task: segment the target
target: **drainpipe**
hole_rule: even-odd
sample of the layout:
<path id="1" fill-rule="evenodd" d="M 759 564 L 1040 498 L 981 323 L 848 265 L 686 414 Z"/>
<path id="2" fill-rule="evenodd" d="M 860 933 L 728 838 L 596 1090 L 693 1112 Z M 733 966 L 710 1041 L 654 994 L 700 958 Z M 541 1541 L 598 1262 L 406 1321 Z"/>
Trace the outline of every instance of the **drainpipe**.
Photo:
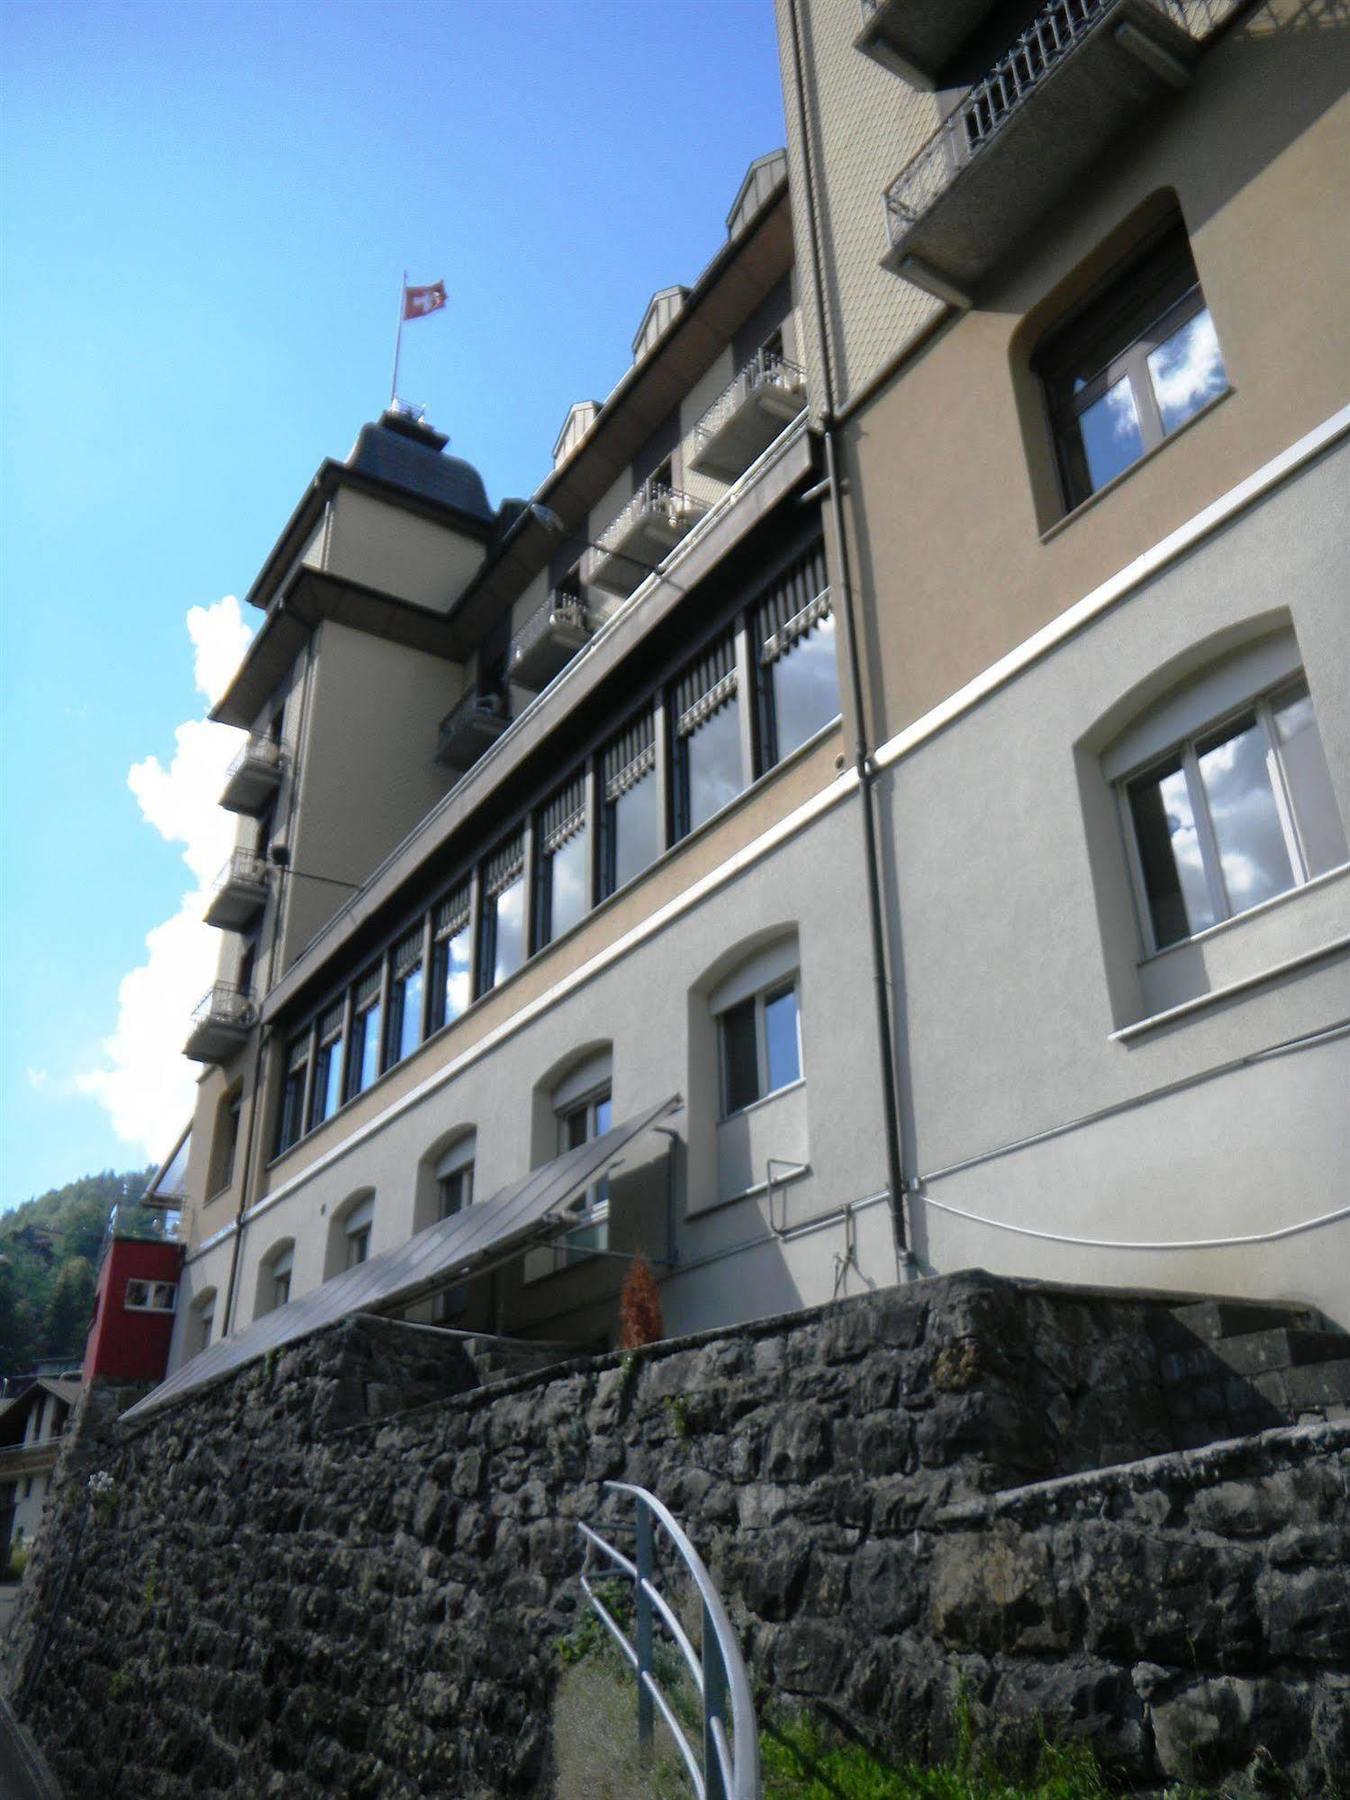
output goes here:
<path id="1" fill-rule="evenodd" d="M 242 1166 L 240 1198 L 236 1216 L 234 1238 L 221 1335 L 228 1336 L 232 1327 L 237 1280 L 244 1230 L 244 1216 L 247 1208 L 250 1186 L 250 1172 L 256 1124 L 261 1096 L 261 1074 L 264 1050 L 271 1031 L 260 1024 L 254 1062 L 252 1092 Z"/>
<path id="2" fill-rule="evenodd" d="M 876 771 L 869 752 L 848 545 L 837 473 L 835 389 L 826 308 L 811 139 L 805 99 L 805 76 L 801 42 L 799 0 L 787 0 L 803 172 L 824 403 L 819 421 L 823 436 L 829 509 L 839 557 L 839 571 L 848 675 L 853 714 L 853 755 L 859 784 L 878 1053 L 882 1079 L 887 1166 L 897 1259 L 907 1277 L 915 1273 L 914 1258 L 907 1244 L 902 1153 L 899 1124 L 898 1081 L 890 1018 L 890 987 L 887 973 L 889 945 L 881 882 L 873 791 Z"/>

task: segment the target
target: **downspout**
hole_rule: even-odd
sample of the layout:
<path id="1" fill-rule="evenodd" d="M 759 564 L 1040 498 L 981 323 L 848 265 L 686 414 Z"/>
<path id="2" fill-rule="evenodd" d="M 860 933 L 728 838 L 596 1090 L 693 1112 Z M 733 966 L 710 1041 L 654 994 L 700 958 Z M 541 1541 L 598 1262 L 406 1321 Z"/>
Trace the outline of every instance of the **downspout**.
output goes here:
<path id="1" fill-rule="evenodd" d="M 867 744 L 863 682 L 858 647 L 848 544 L 837 475 L 835 393 L 827 320 L 810 129 L 805 100 L 805 79 L 798 0 L 787 0 L 810 251 L 823 392 L 819 423 L 823 435 L 829 508 L 839 556 L 839 571 L 849 685 L 853 712 L 853 755 L 859 784 L 878 1052 L 882 1078 L 887 1168 L 897 1259 L 906 1276 L 915 1273 L 914 1258 L 907 1242 L 902 1153 L 899 1124 L 898 1081 L 890 1017 L 887 928 L 883 903 L 873 791 L 876 772 Z"/>

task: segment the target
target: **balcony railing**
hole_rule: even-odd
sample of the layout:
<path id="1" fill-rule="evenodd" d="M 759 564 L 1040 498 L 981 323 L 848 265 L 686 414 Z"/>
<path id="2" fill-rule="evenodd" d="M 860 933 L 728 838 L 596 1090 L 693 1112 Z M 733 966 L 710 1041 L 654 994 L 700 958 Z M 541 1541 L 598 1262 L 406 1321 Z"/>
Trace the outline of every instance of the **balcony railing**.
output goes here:
<path id="1" fill-rule="evenodd" d="M 507 728 L 512 720 L 509 696 L 501 690 L 481 691 L 470 688 L 440 722 L 436 760 L 459 771 L 467 770 Z"/>
<path id="2" fill-rule="evenodd" d="M 650 480 L 644 483 L 598 539 L 588 574 L 589 582 L 627 598 L 708 510 L 704 504 L 664 482 Z"/>
<path id="3" fill-rule="evenodd" d="M 241 929 L 251 921 L 266 903 L 269 885 L 268 865 L 253 851 L 235 850 L 217 878 L 205 916 L 206 922 L 224 929 Z"/>
<path id="4" fill-rule="evenodd" d="M 555 588 L 540 607 L 526 619 L 511 641 L 509 664 L 510 679 L 524 686 L 538 690 L 552 680 L 590 638 L 594 625 L 581 593 L 573 588 Z"/>
<path id="5" fill-rule="evenodd" d="M 884 199 L 890 248 L 885 264 L 945 299 L 967 304 L 978 281 L 1120 130 L 1162 93 L 1185 85 L 1201 45 L 1236 12 L 1242 0 L 1051 0 L 887 188 Z"/>
<path id="6" fill-rule="evenodd" d="M 282 751 L 280 745 L 268 735 L 252 735 L 229 767 L 226 783 L 220 799 L 221 806 L 237 813 L 255 816 L 261 812 L 280 784 L 282 773 Z"/>
<path id="7" fill-rule="evenodd" d="M 771 351 L 762 350 L 736 374 L 696 427 L 691 467 L 729 481 L 735 480 L 801 411 L 807 402 L 804 370 Z"/>
<path id="8" fill-rule="evenodd" d="M 191 1030 L 184 1054 L 192 1060 L 214 1064 L 228 1059 L 245 1043 L 255 1018 L 254 1002 L 248 991 L 230 983 L 215 983 L 194 1010 Z"/>

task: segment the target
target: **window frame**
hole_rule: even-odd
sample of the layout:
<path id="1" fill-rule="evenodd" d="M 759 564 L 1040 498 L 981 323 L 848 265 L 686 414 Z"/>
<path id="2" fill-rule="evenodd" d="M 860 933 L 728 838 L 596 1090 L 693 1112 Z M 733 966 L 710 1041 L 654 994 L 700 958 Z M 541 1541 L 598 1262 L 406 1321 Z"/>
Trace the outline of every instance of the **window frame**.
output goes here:
<path id="1" fill-rule="evenodd" d="M 607 1173 L 599 1175 L 578 1200 L 571 1203 L 566 1210 L 572 1221 L 567 1233 L 556 1241 L 557 1269 L 570 1267 L 590 1256 L 608 1250 L 608 1226 L 610 1215 L 610 1187 Z M 556 1124 L 556 1155 L 561 1156 L 596 1140 L 612 1127 L 612 1073 L 597 1081 L 580 1094 L 569 1094 L 560 1104 L 555 1100 L 553 1111 Z M 579 1118 L 584 1122 L 584 1134 L 577 1144 L 566 1142 L 571 1122 Z M 580 1232 L 595 1232 L 598 1241 L 588 1244 L 577 1244 L 573 1239 Z M 609 1108 L 609 1122 L 601 1127 L 599 1110 L 601 1106 Z"/>
<path id="2" fill-rule="evenodd" d="M 747 957 L 713 990 L 708 1003 L 717 1038 L 718 1091 L 718 1123 L 738 1117 L 766 1100 L 786 1092 L 805 1080 L 800 957 L 796 936 L 777 939 Z M 741 1011 L 748 1002 L 753 1002 L 757 1091 L 754 1098 L 733 1107 L 729 1102 L 729 1064 L 726 1021 L 728 1015 Z M 765 1022 L 766 1007 L 789 992 L 794 996 L 795 1019 L 796 1075 L 777 1086 L 769 1086 L 768 1034 Z"/>
<path id="3" fill-rule="evenodd" d="M 1077 306 L 1044 333 L 1030 361 L 1044 399 L 1063 517 L 1103 492 L 1228 394 L 1232 386 L 1220 346 L 1224 385 L 1169 430 L 1164 424 L 1148 362 L 1153 352 L 1209 307 L 1183 221 L 1175 211 L 1140 247 L 1099 281 Z M 1092 485 L 1078 421 L 1123 379 L 1129 382 L 1140 440 L 1139 453 L 1102 482 Z M 1076 370 L 1091 362 L 1094 371 L 1075 389 Z"/>
<path id="4" fill-rule="evenodd" d="M 1312 871 L 1274 719 L 1276 709 L 1301 693 L 1312 697 L 1304 671 L 1300 669 L 1192 724 L 1185 734 L 1112 777 L 1144 959 L 1148 960 L 1188 945 L 1348 864 L 1343 862 L 1325 870 Z M 1246 906 L 1235 907 L 1230 901 L 1208 796 L 1198 762 L 1202 746 L 1206 752 L 1236 735 L 1238 724 L 1250 715 L 1259 726 L 1265 741 L 1265 765 L 1292 878 L 1289 885 Z M 1195 829 L 1212 923 L 1159 944 L 1130 795 L 1131 788 L 1176 760 L 1180 763 Z"/>
<path id="5" fill-rule="evenodd" d="M 157 1279 L 130 1277 L 127 1281 L 124 1293 L 124 1310 L 165 1315 L 171 1315 L 176 1311 L 178 1284 Z M 145 1290 L 145 1299 L 133 1298 L 134 1290 Z"/>

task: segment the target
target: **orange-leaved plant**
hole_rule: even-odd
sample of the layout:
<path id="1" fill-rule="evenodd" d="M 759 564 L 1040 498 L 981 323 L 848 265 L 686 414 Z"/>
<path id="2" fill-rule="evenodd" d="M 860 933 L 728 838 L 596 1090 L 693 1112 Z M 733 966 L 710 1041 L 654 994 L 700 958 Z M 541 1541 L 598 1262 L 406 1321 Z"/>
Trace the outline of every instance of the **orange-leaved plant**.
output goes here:
<path id="1" fill-rule="evenodd" d="M 651 1266 L 640 1252 L 631 1263 L 622 1287 L 619 1304 L 620 1324 L 619 1348 L 629 1350 L 659 1341 L 665 1334 L 659 1290 Z"/>

